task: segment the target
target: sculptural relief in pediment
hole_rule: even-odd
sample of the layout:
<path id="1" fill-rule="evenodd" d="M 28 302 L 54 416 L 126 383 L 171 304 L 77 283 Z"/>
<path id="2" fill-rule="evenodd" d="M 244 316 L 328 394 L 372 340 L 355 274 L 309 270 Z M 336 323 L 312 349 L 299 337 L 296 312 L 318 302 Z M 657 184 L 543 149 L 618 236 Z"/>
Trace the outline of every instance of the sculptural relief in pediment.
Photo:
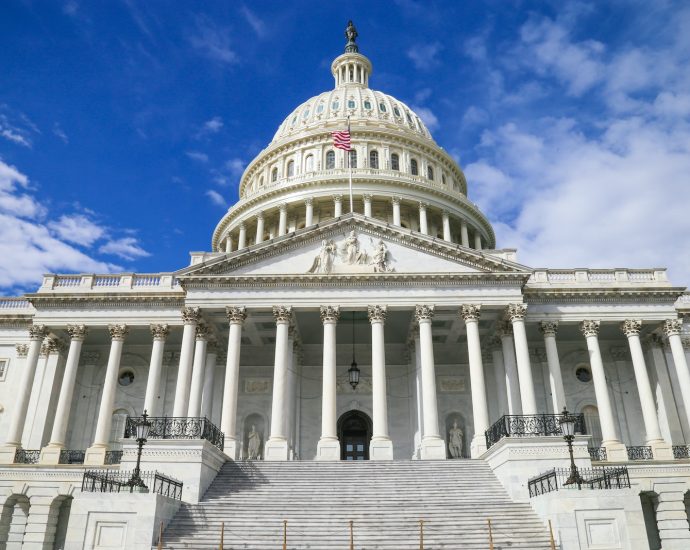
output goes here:
<path id="1" fill-rule="evenodd" d="M 314 258 L 308 273 L 320 274 L 341 273 L 359 273 L 363 272 L 384 273 L 393 272 L 394 268 L 392 264 L 393 260 L 384 241 L 380 239 L 376 242 L 370 238 L 370 243 L 361 242 L 356 230 L 352 230 L 339 244 L 333 240 L 323 239 L 318 253 Z"/>

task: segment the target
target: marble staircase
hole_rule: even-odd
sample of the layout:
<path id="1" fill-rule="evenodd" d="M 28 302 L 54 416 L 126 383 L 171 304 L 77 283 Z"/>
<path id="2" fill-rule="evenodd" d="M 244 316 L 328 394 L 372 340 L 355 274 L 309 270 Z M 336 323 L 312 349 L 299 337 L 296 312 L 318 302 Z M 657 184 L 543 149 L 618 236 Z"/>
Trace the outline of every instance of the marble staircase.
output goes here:
<path id="1" fill-rule="evenodd" d="M 283 548 L 283 520 L 287 520 L 287 548 L 305 550 L 349 549 L 349 521 L 353 520 L 354 546 L 355 550 L 419 550 L 419 520 L 424 519 L 424 548 L 428 550 L 485 550 L 489 549 L 487 519 L 492 519 L 495 550 L 515 549 L 546 550 L 550 548 L 547 528 L 528 505 L 513 502 L 485 462 L 478 460 L 434 461 L 413 461 L 371 462 L 227 462 L 198 505 L 183 504 L 163 535 L 163 547 L 169 549 L 219 549 L 221 522 L 224 522 L 224 550 L 278 550 Z"/>

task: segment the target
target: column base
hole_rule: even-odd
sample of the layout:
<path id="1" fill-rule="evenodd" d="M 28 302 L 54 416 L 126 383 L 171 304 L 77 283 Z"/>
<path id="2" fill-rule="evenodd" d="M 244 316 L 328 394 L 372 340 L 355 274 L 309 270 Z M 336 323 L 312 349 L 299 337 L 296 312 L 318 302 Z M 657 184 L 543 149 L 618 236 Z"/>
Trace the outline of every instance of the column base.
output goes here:
<path id="1" fill-rule="evenodd" d="M 278 438 L 271 438 L 265 443 L 264 452 L 264 460 L 269 461 L 288 461 L 289 455 L 288 443 L 286 439 Z"/>
<path id="2" fill-rule="evenodd" d="M 393 460 L 393 450 L 392 439 L 385 437 L 387 438 L 372 438 L 371 443 L 370 441 L 369 456 L 370 460 Z"/>
<path id="3" fill-rule="evenodd" d="M 0 464 L 13 464 L 15 461 L 16 451 L 21 448 L 21 445 L 15 445 L 7 444 L 0 447 Z"/>
<path id="4" fill-rule="evenodd" d="M 674 460 L 673 451 L 671 445 L 662 440 L 648 441 L 647 445 L 651 446 L 654 459 L 657 460 Z"/>
<path id="5" fill-rule="evenodd" d="M 614 462 L 623 462 L 628 461 L 627 449 L 625 445 L 619 441 L 615 440 L 609 441 L 603 441 L 601 446 L 606 449 L 607 457 L 607 461 Z"/>
<path id="6" fill-rule="evenodd" d="M 108 449 L 107 446 L 98 445 L 94 445 L 86 450 L 85 454 L 84 465 L 87 466 L 103 466 L 105 463 L 105 456 Z"/>
<path id="7" fill-rule="evenodd" d="M 338 438 L 323 438 L 318 441 L 316 460 L 340 460 L 341 456 L 340 451 L 340 444 Z"/>
<path id="8" fill-rule="evenodd" d="M 421 448 L 421 460 L 446 460 L 446 448 L 445 441 L 439 437 L 426 437 L 422 439 Z"/>
<path id="9" fill-rule="evenodd" d="M 40 464 L 56 465 L 59 464 L 60 454 L 64 447 L 60 446 L 54 445 L 49 444 L 41 450 L 41 453 L 39 461 Z"/>
<path id="10" fill-rule="evenodd" d="M 473 437 L 470 446 L 470 454 L 471 458 L 477 458 L 481 456 L 487 449 L 486 441 L 486 437 L 482 434 L 478 434 Z"/>
<path id="11" fill-rule="evenodd" d="M 240 448 L 240 444 L 235 438 L 231 438 L 226 436 L 224 440 L 224 448 L 223 452 L 231 459 L 236 461 L 238 458 L 238 452 Z"/>

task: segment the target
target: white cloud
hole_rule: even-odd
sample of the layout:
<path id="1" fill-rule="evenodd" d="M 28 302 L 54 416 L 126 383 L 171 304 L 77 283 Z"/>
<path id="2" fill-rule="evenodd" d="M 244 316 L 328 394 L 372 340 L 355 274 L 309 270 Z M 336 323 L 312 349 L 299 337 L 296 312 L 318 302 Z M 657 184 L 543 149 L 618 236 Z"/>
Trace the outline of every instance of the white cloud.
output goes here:
<path id="1" fill-rule="evenodd" d="M 417 69 L 430 69 L 438 63 L 437 56 L 441 49 L 441 44 L 437 42 L 432 43 L 416 45 L 407 50 L 407 56 L 410 58 Z"/>
<path id="2" fill-rule="evenodd" d="M 106 231 L 105 228 L 97 224 L 81 213 L 73 215 L 63 215 L 55 222 L 48 223 L 49 228 L 62 240 L 73 243 L 85 246 L 90 246 L 104 235 Z"/>
<path id="3" fill-rule="evenodd" d="M 60 139 L 63 143 L 68 144 L 69 142 L 69 138 L 59 124 L 57 121 L 54 125 L 52 130 L 54 135 Z"/>
<path id="4" fill-rule="evenodd" d="M 132 237 L 124 237 L 111 240 L 99 247 L 99 253 L 114 255 L 127 260 L 133 260 L 137 258 L 150 256 L 150 253 L 143 249 L 139 244 L 136 238 Z"/>
<path id="5" fill-rule="evenodd" d="M 209 159 L 208 155 L 202 152 L 196 151 L 188 151 L 185 153 L 190 159 L 203 163 L 208 163 Z"/>
<path id="6" fill-rule="evenodd" d="M 430 108 L 426 107 L 416 106 L 411 106 L 412 110 L 417 114 L 431 132 L 439 128 L 439 122 L 437 117 Z"/>
<path id="7" fill-rule="evenodd" d="M 218 27 L 209 17 L 199 17 L 197 20 L 196 30 L 189 38 L 191 45 L 207 57 L 215 61 L 226 64 L 235 64 L 239 62 L 239 56 L 231 47 L 230 39 L 231 33 L 229 29 Z"/>
<path id="8" fill-rule="evenodd" d="M 245 167 L 245 163 L 242 159 L 238 158 L 234 158 L 226 161 L 226 167 L 230 174 L 234 178 L 239 178 L 244 171 Z"/>
<path id="9" fill-rule="evenodd" d="M 240 12 L 245 18 L 255 33 L 259 38 L 264 38 L 267 34 L 267 30 L 265 22 L 261 19 L 245 5 L 240 8 Z"/>
<path id="10" fill-rule="evenodd" d="M 223 196 L 215 190 L 209 189 L 205 193 L 215 205 L 220 206 L 227 209 L 227 203 Z"/>
<path id="11" fill-rule="evenodd" d="M 208 120 L 205 121 L 197 133 L 195 138 L 199 139 L 206 136 L 218 133 L 224 126 L 223 119 L 219 116 L 215 116 Z"/>

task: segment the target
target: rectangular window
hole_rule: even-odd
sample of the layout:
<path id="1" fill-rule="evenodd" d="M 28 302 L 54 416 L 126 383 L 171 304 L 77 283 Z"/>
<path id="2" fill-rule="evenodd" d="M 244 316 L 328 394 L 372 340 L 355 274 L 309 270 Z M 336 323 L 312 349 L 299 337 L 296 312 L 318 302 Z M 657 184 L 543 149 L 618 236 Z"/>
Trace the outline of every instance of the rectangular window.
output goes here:
<path id="1" fill-rule="evenodd" d="M 9 359 L 5 358 L 0 358 L 0 381 L 4 381 L 6 377 L 9 363 Z"/>

